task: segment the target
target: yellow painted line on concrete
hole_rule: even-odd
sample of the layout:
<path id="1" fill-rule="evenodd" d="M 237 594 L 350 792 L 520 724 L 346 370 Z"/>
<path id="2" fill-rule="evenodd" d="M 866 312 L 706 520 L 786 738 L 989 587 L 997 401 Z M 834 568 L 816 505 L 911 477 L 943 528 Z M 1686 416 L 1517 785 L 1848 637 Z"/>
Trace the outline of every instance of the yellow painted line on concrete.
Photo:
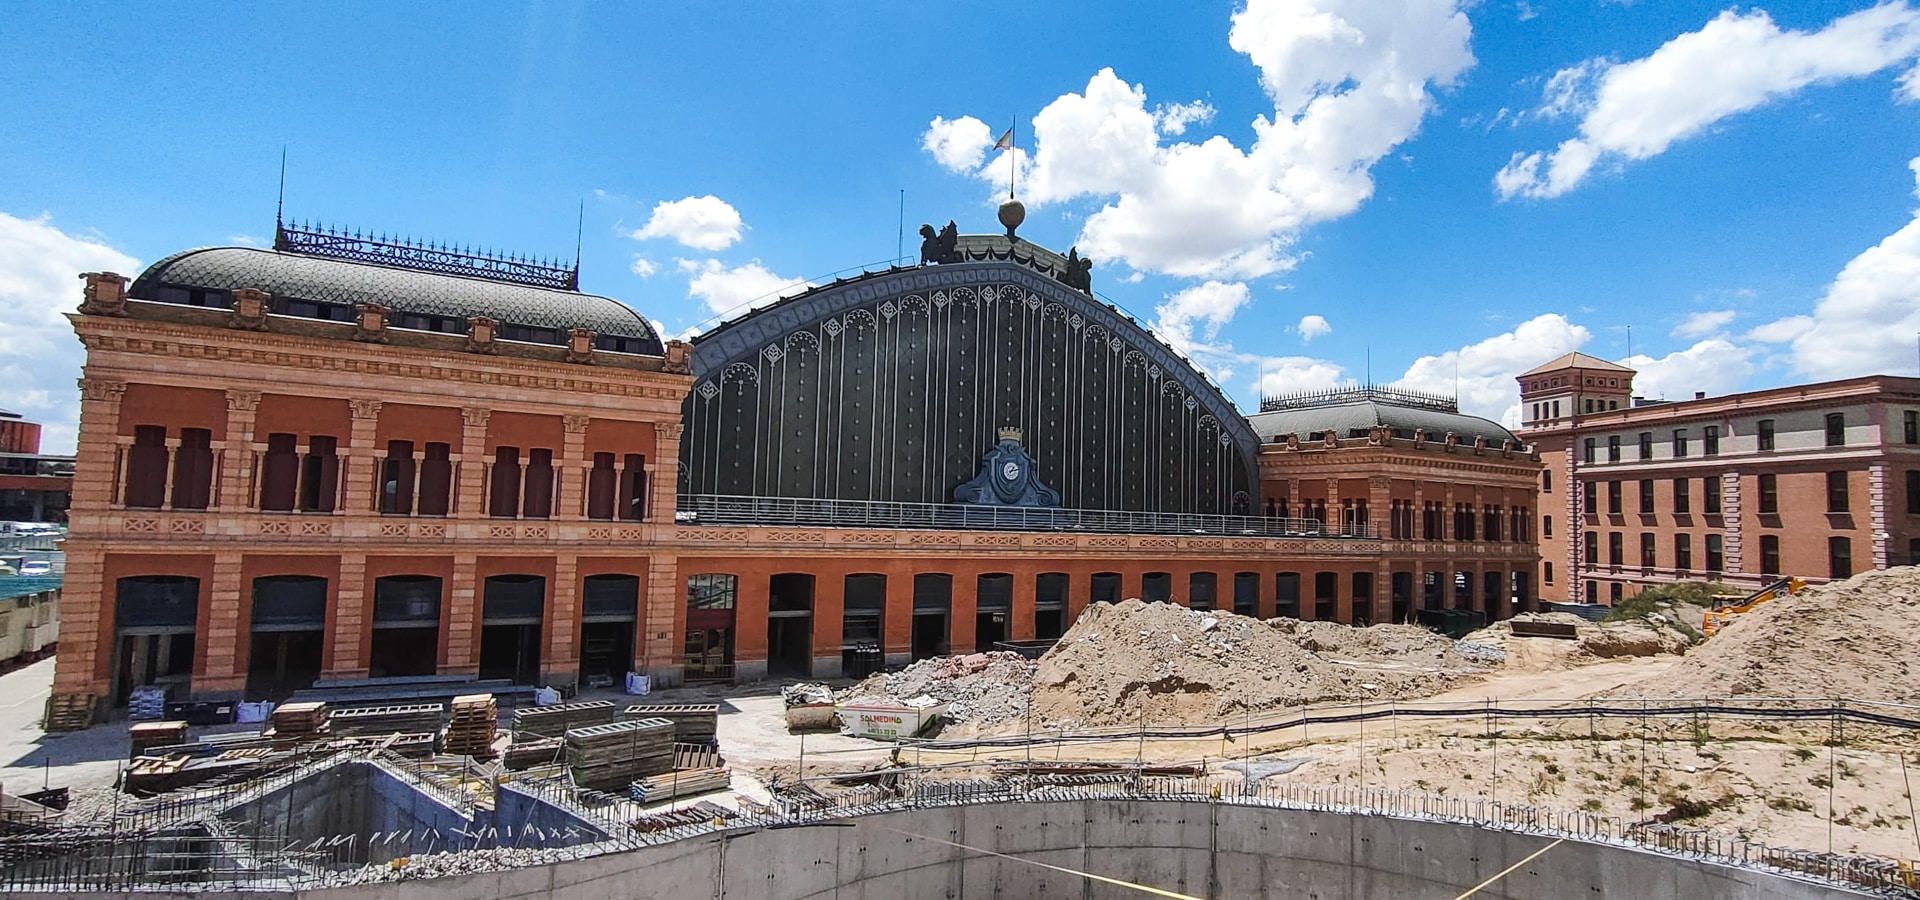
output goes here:
<path id="1" fill-rule="evenodd" d="M 1542 855 L 1568 839 L 1562 838 L 1555 840 L 1539 850 L 1517 862 L 1488 879 L 1454 898 L 1454 900 L 1465 900 L 1475 894 L 1503 878 L 1507 875 Z"/>
<path id="2" fill-rule="evenodd" d="M 932 836 L 910 832 L 870 823 L 857 823 L 864 827 L 876 827 L 910 837 L 918 838 L 1023 864 L 1030 865 L 1174 900 L 1208 900 L 1206 898 L 1189 895 L 1073 869 L 1000 853 L 983 848 L 974 847 Z"/>

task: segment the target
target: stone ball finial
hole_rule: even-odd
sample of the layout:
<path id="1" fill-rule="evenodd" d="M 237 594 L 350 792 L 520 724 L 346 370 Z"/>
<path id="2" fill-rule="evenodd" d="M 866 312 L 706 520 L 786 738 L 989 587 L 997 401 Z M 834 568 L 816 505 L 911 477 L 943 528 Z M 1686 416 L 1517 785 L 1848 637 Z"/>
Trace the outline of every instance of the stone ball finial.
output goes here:
<path id="1" fill-rule="evenodd" d="M 998 220 L 1007 230 L 1007 238 L 1012 239 L 1017 239 L 1016 230 L 1024 221 L 1026 212 L 1023 204 L 1016 199 L 1009 199 L 1000 206 L 998 212 Z"/>

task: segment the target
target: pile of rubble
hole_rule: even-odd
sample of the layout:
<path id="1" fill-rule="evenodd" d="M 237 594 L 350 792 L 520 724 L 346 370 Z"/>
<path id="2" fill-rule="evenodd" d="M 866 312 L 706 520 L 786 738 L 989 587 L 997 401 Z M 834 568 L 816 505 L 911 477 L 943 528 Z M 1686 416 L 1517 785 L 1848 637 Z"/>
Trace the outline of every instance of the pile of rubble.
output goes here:
<path id="1" fill-rule="evenodd" d="M 1462 654 L 1453 641 L 1415 626 L 1381 625 L 1359 628 L 1330 623 L 1278 619 L 1266 622 L 1221 611 L 1195 610 L 1173 604 L 1129 600 L 1116 604 L 1098 603 L 1089 607 L 1055 647 L 1041 659 L 1031 695 L 1036 719 L 1044 724 L 1089 727 L 1137 724 L 1204 723 L 1252 712 L 1322 703 L 1421 698 L 1449 690 L 1484 674 L 1489 653 Z"/>
<path id="2" fill-rule="evenodd" d="M 1002 651 L 925 659 L 898 672 L 871 675 L 839 698 L 846 704 L 895 703 L 924 707 L 940 702 L 950 703 L 945 718 L 953 722 L 993 725 L 1021 720 L 1026 714 L 1036 668 L 1035 664 L 1016 653 Z"/>

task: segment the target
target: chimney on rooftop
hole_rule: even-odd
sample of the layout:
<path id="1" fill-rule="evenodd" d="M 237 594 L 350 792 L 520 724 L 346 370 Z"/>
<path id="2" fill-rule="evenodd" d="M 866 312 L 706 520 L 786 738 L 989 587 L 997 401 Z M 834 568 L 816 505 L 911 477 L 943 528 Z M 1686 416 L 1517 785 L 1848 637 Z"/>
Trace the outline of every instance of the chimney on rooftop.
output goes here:
<path id="1" fill-rule="evenodd" d="M 1694 395 L 1694 399 L 1697 400 L 1705 399 L 1707 393 L 1703 391 L 1696 391 Z"/>

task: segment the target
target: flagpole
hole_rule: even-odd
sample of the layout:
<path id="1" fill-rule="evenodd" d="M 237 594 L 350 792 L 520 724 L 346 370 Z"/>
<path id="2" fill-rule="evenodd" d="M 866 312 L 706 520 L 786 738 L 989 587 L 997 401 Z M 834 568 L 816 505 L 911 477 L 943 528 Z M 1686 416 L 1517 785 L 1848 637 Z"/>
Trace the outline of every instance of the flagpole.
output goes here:
<path id="1" fill-rule="evenodd" d="M 1017 168 L 1016 154 L 1017 150 L 1017 114 L 1010 129 L 1010 143 L 1009 147 L 1010 175 L 1009 200 L 1014 199 L 1016 194 Z"/>

